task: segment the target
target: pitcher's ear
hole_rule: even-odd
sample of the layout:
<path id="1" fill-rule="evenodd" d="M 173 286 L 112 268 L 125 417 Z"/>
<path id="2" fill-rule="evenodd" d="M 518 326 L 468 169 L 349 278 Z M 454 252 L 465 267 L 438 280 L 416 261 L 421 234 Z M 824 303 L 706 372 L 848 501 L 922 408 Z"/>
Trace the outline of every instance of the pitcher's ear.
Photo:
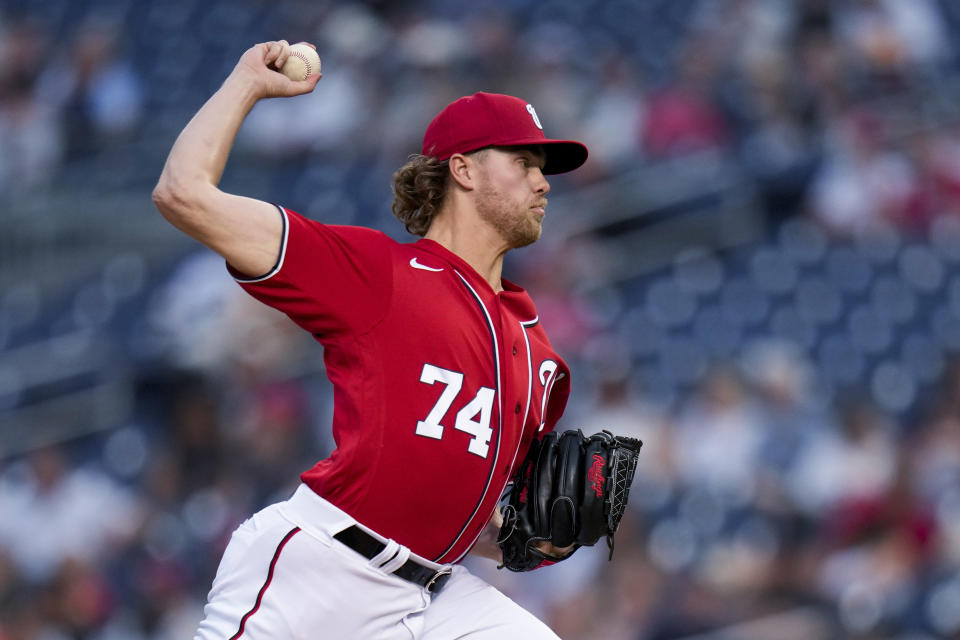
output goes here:
<path id="1" fill-rule="evenodd" d="M 458 153 L 452 155 L 449 159 L 449 169 L 451 177 L 459 186 L 470 191 L 475 187 L 476 173 L 477 168 L 475 159 L 466 156 Z"/>

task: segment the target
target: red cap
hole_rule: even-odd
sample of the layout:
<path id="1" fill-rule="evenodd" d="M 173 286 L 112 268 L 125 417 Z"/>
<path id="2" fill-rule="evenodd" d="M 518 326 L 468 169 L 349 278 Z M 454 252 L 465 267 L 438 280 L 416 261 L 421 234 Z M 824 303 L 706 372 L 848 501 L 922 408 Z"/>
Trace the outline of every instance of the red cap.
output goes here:
<path id="1" fill-rule="evenodd" d="M 444 161 L 456 153 L 465 153 L 492 146 L 542 145 L 546 156 L 543 174 L 556 174 L 571 171 L 582 165 L 587 159 L 588 151 L 582 143 L 574 141 L 547 139 L 533 106 L 522 99 L 507 95 L 478 92 L 471 96 L 459 98 L 439 113 L 428 126 L 424 136 L 422 154 Z"/>

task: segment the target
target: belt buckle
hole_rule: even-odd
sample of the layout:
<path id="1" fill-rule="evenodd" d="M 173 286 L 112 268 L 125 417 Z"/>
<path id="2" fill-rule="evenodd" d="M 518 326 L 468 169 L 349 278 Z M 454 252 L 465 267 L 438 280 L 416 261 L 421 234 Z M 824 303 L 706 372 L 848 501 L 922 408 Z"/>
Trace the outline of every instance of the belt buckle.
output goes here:
<path id="1" fill-rule="evenodd" d="M 431 578 L 423 587 L 429 592 L 436 582 L 438 580 L 443 576 L 448 576 L 452 574 L 452 568 L 447 567 L 440 570 L 435 573 Z"/>

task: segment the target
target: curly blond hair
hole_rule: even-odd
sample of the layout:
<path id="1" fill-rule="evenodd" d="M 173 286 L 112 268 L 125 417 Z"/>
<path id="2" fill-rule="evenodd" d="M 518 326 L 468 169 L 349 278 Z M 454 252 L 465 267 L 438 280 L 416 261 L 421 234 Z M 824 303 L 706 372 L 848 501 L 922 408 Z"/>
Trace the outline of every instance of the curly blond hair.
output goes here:
<path id="1" fill-rule="evenodd" d="M 399 168 L 393 175 L 393 184 L 394 198 L 391 208 L 395 216 L 404 224 L 407 231 L 415 235 L 424 236 L 443 205 L 451 180 L 449 172 L 449 160 L 441 161 L 435 158 L 419 154 L 414 154 L 409 157 L 408 162 Z M 487 147 L 462 154 L 482 163 L 486 155 Z"/>
<path id="2" fill-rule="evenodd" d="M 441 207 L 447 192 L 449 180 L 449 160 L 440 161 L 435 158 L 415 153 L 393 174 L 393 185 L 394 199 L 391 207 L 394 214 L 404 225 L 409 233 L 420 236 L 424 236 Z"/>

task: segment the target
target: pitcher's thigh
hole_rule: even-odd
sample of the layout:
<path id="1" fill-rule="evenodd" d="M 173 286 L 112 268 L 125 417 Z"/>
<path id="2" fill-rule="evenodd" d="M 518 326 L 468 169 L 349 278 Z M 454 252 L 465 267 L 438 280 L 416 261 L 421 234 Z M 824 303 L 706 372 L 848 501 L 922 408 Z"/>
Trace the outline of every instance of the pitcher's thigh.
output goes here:
<path id="1" fill-rule="evenodd" d="M 506 638 L 523 638 L 527 640 L 559 640 L 558 636 L 544 623 L 492 586 L 469 572 L 465 567 L 457 566 L 442 592 L 434 597 L 424 613 L 424 630 L 420 640 L 448 640 L 453 637 L 474 640 L 502 640 Z"/>
<path id="2" fill-rule="evenodd" d="M 241 526 L 228 546 L 210 594 L 196 640 L 279 640 L 310 637 L 377 638 L 407 640 L 411 637 L 402 619 L 410 612 L 420 610 L 425 603 L 420 591 L 392 576 L 387 576 L 370 567 L 363 558 L 347 549 L 333 548 L 336 542 L 321 539 L 286 521 L 252 533 Z"/>
<path id="3" fill-rule="evenodd" d="M 293 540 L 303 534 L 297 527 L 266 510 L 241 525 L 234 533 L 224 553 L 204 609 L 204 618 L 197 629 L 196 640 L 225 640 L 229 638 L 254 638 L 268 626 L 276 637 L 290 637 L 279 629 L 289 626 L 289 621 L 282 618 L 292 615 L 277 605 L 278 591 L 287 591 L 284 587 Z"/>

